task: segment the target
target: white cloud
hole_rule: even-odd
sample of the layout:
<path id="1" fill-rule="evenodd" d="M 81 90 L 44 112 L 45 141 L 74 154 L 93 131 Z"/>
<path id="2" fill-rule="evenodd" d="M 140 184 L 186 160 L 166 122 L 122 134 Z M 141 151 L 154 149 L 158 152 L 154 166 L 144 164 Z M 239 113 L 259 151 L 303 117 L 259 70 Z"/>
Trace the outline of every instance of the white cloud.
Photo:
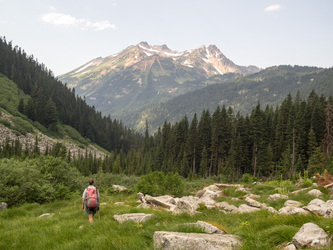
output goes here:
<path id="1" fill-rule="evenodd" d="M 278 4 L 274 4 L 276 5 L 271 5 L 265 8 L 265 11 L 271 12 L 275 11 L 279 11 L 281 8 L 282 7 Z"/>
<path id="2" fill-rule="evenodd" d="M 68 14 L 58 13 L 49 13 L 42 15 L 42 21 L 58 26 L 75 27 L 80 28 L 84 30 L 91 28 L 97 31 L 105 30 L 110 28 L 116 30 L 117 28 L 113 23 L 112 25 L 109 21 L 105 21 L 93 22 L 88 19 L 79 19 Z"/>

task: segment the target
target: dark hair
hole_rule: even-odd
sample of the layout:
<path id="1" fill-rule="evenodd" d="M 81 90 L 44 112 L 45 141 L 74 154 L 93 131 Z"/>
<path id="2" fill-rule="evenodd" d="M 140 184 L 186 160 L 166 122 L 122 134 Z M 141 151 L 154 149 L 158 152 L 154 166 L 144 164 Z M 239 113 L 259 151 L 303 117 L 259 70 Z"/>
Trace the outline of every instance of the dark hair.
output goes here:
<path id="1" fill-rule="evenodd" d="M 94 184 L 94 180 L 93 179 L 89 179 L 89 185 L 93 185 Z"/>

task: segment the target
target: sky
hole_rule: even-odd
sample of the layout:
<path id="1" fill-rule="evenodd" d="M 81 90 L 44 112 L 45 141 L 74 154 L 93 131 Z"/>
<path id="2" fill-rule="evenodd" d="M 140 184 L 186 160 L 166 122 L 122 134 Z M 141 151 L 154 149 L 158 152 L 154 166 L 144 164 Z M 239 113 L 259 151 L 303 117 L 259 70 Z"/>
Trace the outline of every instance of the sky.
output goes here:
<path id="1" fill-rule="evenodd" d="M 152 45 L 160 45 L 165 44 L 171 49 L 179 52 L 197 48 L 203 45 L 216 45 L 221 51 L 226 56 L 236 64 L 244 66 L 253 65 L 263 68 L 278 65 L 290 65 L 315 66 L 328 68 L 333 66 L 333 0 L 182 0 L 43 0 L 0 0 L 0 36 L 20 47 L 29 55 L 33 55 L 39 62 L 43 64 L 57 76 L 78 68 L 89 61 L 98 57 L 105 57 L 119 52 L 129 46 L 145 41 Z"/>

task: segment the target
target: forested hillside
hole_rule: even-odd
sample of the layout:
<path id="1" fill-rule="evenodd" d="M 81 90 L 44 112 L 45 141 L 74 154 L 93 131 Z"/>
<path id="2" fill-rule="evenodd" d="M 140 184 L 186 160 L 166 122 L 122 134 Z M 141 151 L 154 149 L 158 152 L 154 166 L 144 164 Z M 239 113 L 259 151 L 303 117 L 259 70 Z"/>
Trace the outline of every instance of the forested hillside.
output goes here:
<path id="1" fill-rule="evenodd" d="M 70 89 L 53 76 L 52 71 L 47 69 L 44 64 L 40 63 L 31 55 L 27 55 L 24 50 L 16 46 L 14 48 L 11 42 L 7 42 L 4 38 L 0 38 L 0 72 L 16 83 L 18 87 L 31 97 L 27 100 L 20 100 L 20 112 L 24 113 L 28 118 L 39 123 L 50 130 L 56 130 L 58 122 L 73 127 L 83 136 L 90 139 L 93 142 L 108 150 L 118 150 L 122 149 L 127 151 L 132 147 L 137 146 L 140 135 L 134 133 L 123 125 L 120 121 L 112 120 L 111 117 L 104 117 L 92 107 L 86 104 L 85 100 L 76 96 L 74 89 Z"/>
<path id="2" fill-rule="evenodd" d="M 294 97 L 299 90 L 301 98 L 307 98 L 313 89 L 319 95 L 323 94 L 326 96 L 333 95 L 333 68 L 327 69 L 312 67 L 290 66 L 285 65 L 281 66 L 271 67 L 251 75 L 243 76 L 238 75 L 228 79 L 227 75 L 223 75 L 225 80 L 217 76 L 210 79 L 205 88 L 193 91 L 183 95 L 176 97 L 171 100 L 137 113 L 135 119 L 130 118 L 137 122 L 146 117 L 151 125 L 153 130 L 162 125 L 165 120 L 172 123 L 181 120 L 184 115 L 192 120 L 194 113 L 200 114 L 203 109 L 207 109 L 212 112 L 219 106 L 225 105 L 227 107 L 232 106 L 235 112 L 239 111 L 244 115 L 250 113 L 252 109 L 259 101 L 264 106 L 269 105 L 275 107 L 281 104 L 289 93 Z"/>

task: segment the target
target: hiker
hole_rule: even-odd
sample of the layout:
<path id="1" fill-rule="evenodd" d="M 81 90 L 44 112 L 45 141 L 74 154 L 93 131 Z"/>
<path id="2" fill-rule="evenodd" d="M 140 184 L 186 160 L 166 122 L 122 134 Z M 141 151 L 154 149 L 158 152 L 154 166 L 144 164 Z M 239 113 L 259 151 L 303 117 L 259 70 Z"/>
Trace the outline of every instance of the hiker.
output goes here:
<path id="1" fill-rule="evenodd" d="M 99 199 L 100 199 L 98 190 L 97 189 L 94 185 L 94 181 L 93 179 L 89 179 L 89 185 L 84 191 L 82 197 L 82 210 L 86 209 L 85 210 L 88 215 L 89 221 L 91 223 L 93 223 L 93 217 L 96 212 L 99 211 Z"/>

